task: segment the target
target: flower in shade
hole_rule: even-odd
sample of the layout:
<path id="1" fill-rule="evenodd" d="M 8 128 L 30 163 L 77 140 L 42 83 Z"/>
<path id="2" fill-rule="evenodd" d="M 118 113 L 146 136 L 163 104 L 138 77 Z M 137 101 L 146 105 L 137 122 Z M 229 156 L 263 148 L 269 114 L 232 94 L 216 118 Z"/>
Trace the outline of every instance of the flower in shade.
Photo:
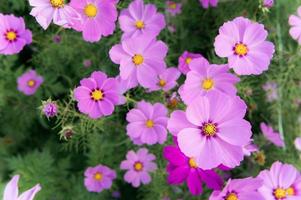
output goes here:
<path id="1" fill-rule="evenodd" d="M 110 189 L 112 185 L 112 181 L 116 178 L 116 172 L 108 167 L 103 165 L 98 165 L 94 167 L 88 167 L 85 172 L 84 175 L 85 175 L 84 184 L 86 188 L 89 192 L 96 192 L 98 193 L 104 190 L 105 189 Z"/>
<path id="2" fill-rule="evenodd" d="M 71 0 L 70 5 L 80 14 L 82 19 L 76 22 L 72 27 L 76 30 L 82 32 L 83 37 L 85 41 L 92 42 L 98 42 L 103 36 L 107 36 L 112 35 L 116 27 L 115 22 L 117 19 L 117 14 L 116 1 L 110 0 Z"/>
<path id="3" fill-rule="evenodd" d="M 127 9 L 123 9 L 120 14 L 119 19 L 120 27 L 123 32 L 122 39 L 125 39 L 142 35 L 146 34 L 152 36 L 152 37 L 156 37 L 165 26 L 165 22 L 164 15 L 160 13 L 157 12 L 157 10 L 156 6 L 152 4 L 146 4 L 145 6 L 143 0 L 134 0 L 129 6 Z"/>
<path id="4" fill-rule="evenodd" d="M 47 118 L 51 118 L 57 115 L 58 113 L 58 106 L 56 102 L 51 100 L 50 98 L 49 100 L 45 101 L 42 102 L 42 106 L 41 108 L 42 112 Z"/>
<path id="5" fill-rule="evenodd" d="M 261 123 L 260 124 L 260 128 L 265 138 L 275 145 L 279 147 L 283 147 L 284 146 L 284 142 L 281 138 L 280 134 L 279 133 L 274 131 L 272 127 L 268 125 L 263 122 Z"/>
<path id="6" fill-rule="evenodd" d="M 153 38 L 145 35 L 139 37 L 127 39 L 122 41 L 121 44 L 114 45 L 109 52 L 111 60 L 115 63 L 120 65 L 119 69 L 121 79 L 126 80 L 130 79 L 134 82 L 138 83 L 144 87 L 148 88 L 151 87 L 157 83 L 157 75 L 162 73 L 166 67 L 165 61 L 164 60 L 168 50 L 167 45 L 161 41 L 157 41 Z"/>
<path id="7" fill-rule="evenodd" d="M 91 67 L 92 63 L 92 60 L 88 59 L 87 59 L 83 61 L 83 64 L 85 68 L 87 68 Z"/>
<path id="8" fill-rule="evenodd" d="M 263 182 L 261 179 L 257 178 L 253 178 L 249 177 L 250 178 L 238 179 L 229 179 L 226 185 L 222 191 L 214 191 L 209 198 L 209 200 L 265 200 L 263 197 L 257 190 L 262 186 Z M 273 199 L 268 199 L 271 200 Z"/>
<path id="9" fill-rule="evenodd" d="M 74 21 L 79 21 L 80 17 L 78 13 L 71 7 L 65 3 L 65 0 L 29 0 L 29 3 L 33 8 L 30 13 L 30 15 L 34 16 L 39 24 L 41 25 L 43 29 L 47 29 L 52 21 L 53 21 L 54 24 L 68 28 L 76 22 Z"/>
<path id="10" fill-rule="evenodd" d="M 291 27 L 289 31 L 290 34 L 293 39 L 297 40 L 300 45 L 301 45 L 301 6 L 299 6 L 297 11 L 297 15 L 290 15 L 289 20 L 289 24 Z"/>
<path id="11" fill-rule="evenodd" d="M 174 16 L 181 13 L 181 9 L 182 5 L 181 3 L 177 3 L 173 1 L 166 1 L 166 8 L 169 13 L 173 16 Z"/>
<path id="12" fill-rule="evenodd" d="M 202 185 L 203 181 L 209 188 L 216 190 L 220 190 L 223 183 L 223 181 L 219 176 L 214 170 L 203 170 L 199 168 L 194 158 L 190 158 L 184 155 L 177 146 L 166 146 L 163 150 L 163 154 L 164 158 L 168 161 L 167 171 L 168 175 L 167 179 L 169 184 L 176 185 L 186 182 L 190 192 L 194 195 L 199 195 L 202 191 Z"/>
<path id="13" fill-rule="evenodd" d="M 298 138 L 295 138 L 294 142 L 295 148 L 299 151 L 301 151 L 301 137 L 296 137 Z"/>
<path id="14" fill-rule="evenodd" d="M 203 8 L 208 8 L 209 6 L 216 7 L 218 3 L 218 0 L 199 0 Z"/>
<path id="15" fill-rule="evenodd" d="M 99 118 L 103 116 L 107 116 L 112 114 L 114 110 L 114 106 L 118 104 L 120 96 L 119 85 L 118 81 L 114 78 L 109 78 L 102 72 L 98 71 L 92 73 L 91 77 L 82 79 L 80 82 L 81 85 L 75 89 L 74 94 L 75 99 L 78 101 L 78 108 L 82 113 L 86 114 L 91 118 L 95 119 Z"/>
<path id="16" fill-rule="evenodd" d="M 19 196 L 18 186 L 18 182 L 20 177 L 19 175 L 15 175 L 9 182 L 6 186 L 4 190 L 3 196 L 3 200 L 33 200 L 36 194 L 41 190 L 41 186 L 38 184 L 30 189 L 24 192 Z"/>
<path id="17" fill-rule="evenodd" d="M 53 42 L 57 44 L 61 43 L 62 39 L 60 35 L 54 35 L 52 39 L 53 39 Z"/>
<path id="18" fill-rule="evenodd" d="M 270 102 L 274 101 L 278 99 L 278 84 L 276 82 L 272 81 L 269 81 L 265 83 L 262 87 L 263 89 L 266 93 L 267 101 Z"/>
<path id="19" fill-rule="evenodd" d="M 154 161 L 156 158 L 153 154 L 149 153 L 147 149 L 146 148 L 142 148 L 137 151 L 138 152 L 130 151 L 128 152 L 126 156 L 126 160 L 122 161 L 120 167 L 123 170 L 127 170 L 127 171 L 124 176 L 124 180 L 129 183 L 131 183 L 133 187 L 138 187 L 142 184 L 147 184 L 151 182 L 151 177 L 149 173 L 154 171 L 157 169 L 157 165 Z"/>
<path id="20" fill-rule="evenodd" d="M 177 141 L 181 150 L 187 157 L 194 158 L 198 166 L 203 169 L 211 169 L 217 167 L 222 164 L 226 167 L 231 168 L 238 166 L 243 159 L 244 155 L 244 147 L 251 142 L 251 126 L 249 122 L 243 119 L 246 112 L 246 105 L 239 97 L 235 96 L 232 97 L 221 93 L 210 93 L 206 96 L 200 97 L 192 103 L 188 105 L 186 112 L 182 111 L 174 111 L 171 116 L 168 122 L 168 130 L 175 136 L 177 136 Z"/>
<path id="21" fill-rule="evenodd" d="M 166 141 L 167 137 L 167 131 L 166 129 L 168 117 L 167 116 L 167 110 L 164 105 L 160 103 L 156 103 L 153 105 L 144 101 L 138 102 L 136 108 L 130 110 L 127 114 L 126 119 L 129 123 L 127 126 L 127 134 L 135 144 L 145 144 L 152 145 L 158 143 L 162 144 Z"/>
<path id="22" fill-rule="evenodd" d="M 283 164 L 279 161 L 275 161 L 269 170 L 265 170 L 260 173 L 257 177 L 263 180 L 263 185 L 257 190 L 261 193 L 265 200 L 296 200 L 301 199 L 301 178 L 300 173 L 293 165 L 287 164 Z"/>
<path id="23" fill-rule="evenodd" d="M 256 22 L 253 22 L 246 18 L 242 17 L 237 17 L 232 21 L 226 22 L 219 30 L 219 35 L 215 39 L 214 45 L 216 54 L 221 57 L 227 57 L 228 61 L 229 67 L 234 69 L 235 72 L 240 75 L 249 75 L 253 74 L 257 75 L 268 69 L 269 65 L 274 53 L 274 46 L 272 42 L 266 41 L 268 34 L 263 25 Z"/>
<path id="24" fill-rule="evenodd" d="M 157 83 L 151 87 L 150 86 L 149 91 L 154 91 L 162 89 L 162 90 L 167 91 L 168 91 L 173 88 L 177 85 L 177 79 L 179 78 L 180 74 L 180 73 L 176 68 L 172 67 L 170 68 L 166 68 L 162 73 L 157 76 Z"/>
<path id="25" fill-rule="evenodd" d="M 204 57 L 200 54 L 191 53 L 187 51 L 186 51 L 179 57 L 178 61 L 179 65 L 178 63 L 178 69 L 184 74 L 185 74 L 190 71 L 190 64 L 192 60 L 198 58 L 202 57 L 202 58 Z"/>
<path id="26" fill-rule="evenodd" d="M 186 75 L 186 79 L 184 84 L 179 92 L 183 100 L 187 105 L 194 101 L 197 97 L 206 95 L 212 92 L 219 92 L 227 94 L 232 96 L 236 94 L 236 89 L 235 84 L 240 80 L 236 76 L 230 73 L 227 65 L 210 65 L 206 59 L 202 58 L 198 58 L 193 60 L 190 64 L 190 71 Z"/>
<path id="27" fill-rule="evenodd" d="M 263 0 L 263 6 L 267 8 L 271 8 L 274 4 L 274 0 Z"/>
<path id="28" fill-rule="evenodd" d="M 18 86 L 18 90 L 26 95 L 33 95 L 43 82 L 44 81 L 43 77 L 39 76 L 36 72 L 35 70 L 30 70 L 28 71 L 19 77 L 18 76 L 17 82 Z"/>
<path id="29" fill-rule="evenodd" d="M 13 15 L 4 15 L 0 13 L 0 54 L 9 55 L 16 54 L 20 52 L 24 47 L 26 45 L 30 44 L 32 41 L 32 35 L 31 31 L 25 28 L 25 23 L 23 18 L 21 17 L 16 17 Z"/>

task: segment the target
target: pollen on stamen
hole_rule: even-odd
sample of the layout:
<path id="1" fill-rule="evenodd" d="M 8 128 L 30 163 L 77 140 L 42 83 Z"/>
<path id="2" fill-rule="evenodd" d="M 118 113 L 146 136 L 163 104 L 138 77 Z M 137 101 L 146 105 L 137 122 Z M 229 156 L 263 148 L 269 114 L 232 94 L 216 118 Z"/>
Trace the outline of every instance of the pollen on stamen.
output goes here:
<path id="1" fill-rule="evenodd" d="M 218 130 L 217 128 L 217 124 L 213 123 L 210 121 L 206 123 L 203 123 L 202 127 L 201 128 L 202 134 L 208 137 L 215 136 L 215 134 L 216 134 Z"/>
<path id="2" fill-rule="evenodd" d="M 97 15 L 98 11 L 97 7 L 93 4 L 88 4 L 84 9 L 84 11 L 85 15 L 91 18 L 95 17 Z"/>
<path id="3" fill-rule="evenodd" d="M 56 8 L 60 8 L 64 7 L 65 3 L 65 0 L 50 0 L 50 2 L 52 6 L 52 7 Z"/>
<path id="4" fill-rule="evenodd" d="M 138 161 L 139 162 L 135 162 L 134 167 L 135 171 L 142 171 L 143 169 L 143 164 L 142 163 Z"/>
<path id="5" fill-rule="evenodd" d="M 92 91 L 91 94 L 91 99 L 95 101 L 98 101 L 103 100 L 104 96 L 103 92 L 101 90 L 97 89 L 96 89 Z"/>
<path id="6" fill-rule="evenodd" d="M 132 62 L 136 65 L 141 65 L 144 61 L 144 57 L 140 54 L 135 54 L 132 58 Z"/>
<path id="7" fill-rule="evenodd" d="M 241 57 L 244 56 L 246 56 L 248 52 L 249 51 L 247 46 L 245 44 L 241 43 L 237 43 L 233 48 L 234 54 L 235 54 Z"/>
<path id="8" fill-rule="evenodd" d="M 232 192 L 233 193 L 229 193 L 225 198 L 225 200 L 239 200 L 237 194 L 236 194 Z"/>
<path id="9" fill-rule="evenodd" d="M 144 22 L 140 20 L 136 21 L 135 25 L 137 29 L 143 29 L 145 26 Z"/>
<path id="10" fill-rule="evenodd" d="M 98 172 L 94 174 L 94 179 L 97 181 L 101 181 L 103 177 L 102 173 Z"/>
<path id="11" fill-rule="evenodd" d="M 208 90 L 212 89 L 214 85 L 214 81 L 212 79 L 208 78 L 207 78 L 203 80 L 202 83 L 202 87 L 203 89 L 208 91 Z"/>
<path id="12" fill-rule="evenodd" d="M 282 188 L 278 188 L 274 190 L 273 194 L 276 199 L 279 200 L 286 198 L 286 190 L 285 190 Z"/>

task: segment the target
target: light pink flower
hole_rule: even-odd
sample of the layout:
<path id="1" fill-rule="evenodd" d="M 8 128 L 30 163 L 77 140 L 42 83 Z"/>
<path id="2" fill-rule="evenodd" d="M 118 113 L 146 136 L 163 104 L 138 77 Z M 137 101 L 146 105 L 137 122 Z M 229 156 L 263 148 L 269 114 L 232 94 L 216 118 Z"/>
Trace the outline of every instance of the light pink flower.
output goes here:
<path id="1" fill-rule="evenodd" d="M 281 138 L 280 134 L 277 132 L 275 132 L 271 126 L 269 126 L 263 122 L 261 124 L 260 122 L 260 127 L 263 134 L 265 138 L 271 142 L 275 145 L 279 147 L 283 147 L 284 146 L 284 142 Z"/>
<path id="2" fill-rule="evenodd" d="M 182 5 L 183 4 L 172 1 L 168 1 L 170 0 L 166 1 L 166 8 L 169 13 L 173 16 L 174 16 L 181 13 L 181 9 Z"/>
<path id="3" fill-rule="evenodd" d="M 190 65 L 191 61 L 197 58 L 205 58 L 200 54 L 191 53 L 187 51 L 186 51 L 179 57 L 178 62 L 178 69 L 184 74 L 188 73 L 190 70 Z"/>
<path id="4" fill-rule="evenodd" d="M 289 20 L 289 24 L 291 27 L 289 31 L 290 34 L 293 39 L 297 40 L 300 45 L 301 45 L 301 6 L 299 6 L 297 11 L 297 15 L 290 15 Z"/>
<path id="5" fill-rule="evenodd" d="M 151 87 L 150 86 L 149 91 L 154 91 L 162 89 L 164 91 L 168 91 L 173 88 L 177 85 L 177 79 L 179 78 L 180 74 L 180 73 L 176 68 L 172 67 L 170 68 L 166 68 L 162 73 L 157 76 L 157 83 Z"/>

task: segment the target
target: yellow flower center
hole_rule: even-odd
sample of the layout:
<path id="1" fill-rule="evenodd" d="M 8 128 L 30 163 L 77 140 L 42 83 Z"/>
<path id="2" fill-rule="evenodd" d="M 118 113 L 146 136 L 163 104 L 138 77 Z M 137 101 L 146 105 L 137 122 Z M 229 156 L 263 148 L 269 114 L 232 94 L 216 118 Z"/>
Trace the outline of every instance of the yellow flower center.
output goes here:
<path id="1" fill-rule="evenodd" d="M 214 85 L 214 81 L 212 79 L 208 78 L 202 81 L 202 87 L 204 90 L 208 90 L 212 89 Z"/>
<path id="2" fill-rule="evenodd" d="M 10 31 L 6 33 L 6 38 L 8 41 L 12 41 L 16 40 L 17 36 L 16 32 L 14 31 Z"/>
<path id="3" fill-rule="evenodd" d="M 286 190 L 285 190 L 281 188 L 277 188 L 276 190 L 275 188 L 273 195 L 274 193 L 274 197 L 278 200 L 282 200 L 280 199 L 286 198 Z"/>
<path id="4" fill-rule="evenodd" d="M 151 120 L 147 120 L 146 123 L 146 127 L 148 128 L 152 128 L 154 126 L 154 122 Z"/>
<path id="5" fill-rule="evenodd" d="M 98 172 L 94 174 L 94 179 L 97 181 L 101 181 L 103 177 L 103 174 Z"/>
<path id="6" fill-rule="evenodd" d="M 227 195 L 225 199 L 226 200 L 239 200 L 236 194 L 235 193 L 231 193 Z"/>
<path id="7" fill-rule="evenodd" d="M 176 9 L 177 5 L 175 2 L 171 2 L 169 5 L 169 8 L 172 9 Z"/>
<path id="8" fill-rule="evenodd" d="M 65 3 L 64 0 L 50 0 L 51 5 L 55 8 L 60 8 L 64 7 Z"/>
<path id="9" fill-rule="evenodd" d="M 166 85 L 166 81 L 162 79 L 160 79 L 159 84 L 159 86 L 164 87 Z"/>
<path id="10" fill-rule="evenodd" d="M 93 4 L 88 4 L 84 9 L 84 11 L 85 15 L 91 18 L 95 17 L 96 16 L 98 12 L 97 7 Z"/>
<path id="11" fill-rule="evenodd" d="M 143 169 L 143 164 L 140 162 L 135 162 L 134 167 L 135 170 L 138 171 L 142 171 Z"/>
<path id="12" fill-rule="evenodd" d="M 190 158 L 189 161 L 189 166 L 192 168 L 197 168 L 198 167 L 196 162 L 194 158 Z"/>
<path id="13" fill-rule="evenodd" d="M 103 92 L 100 90 L 97 89 L 95 90 L 91 93 L 91 98 L 95 101 L 99 101 L 103 99 L 104 97 L 104 96 Z"/>
<path id="14" fill-rule="evenodd" d="M 28 86 L 30 87 L 34 87 L 36 83 L 36 81 L 34 80 L 29 80 L 27 83 Z"/>
<path id="15" fill-rule="evenodd" d="M 138 20 L 138 22 L 137 20 L 135 24 L 136 28 L 141 29 L 143 29 L 145 26 L 144 22 L 140 20 Z"/>
<path id="16" fill-rule="evenodd" d="M 186 58 L 185 62 L 187 63 L 185 64 L 190 64 L 192 60 L 193 59 L 189 57 L 187 58 Z"/>
<path id="17" fill-rule="evenodd" d="M 207 123 L 202 127 L 202 131 L 204 135 L 209 136 L 214 136 L 216 134 L 217 130 L 216 125 L 212 123 Z"/>
<path id="18" fill-rule="evenodd" d="M 238 56 L 243 56 L 247 55 L 248 51 L 248 49 L 246 45 L 241 43 L 239 43 L 235 45 L 234 50 L 235 54 L 240 55 Z"/>
<path id="19" fill-rule="evenodd" d="M 286 189 L 286 194 L 289 196 L 293 196 L 297 193 L 295 193 L 295 189 L 292 187 L 288 187 L 290 188 Z"/>
<path id="20" fill-rule="evenodd" d="M 144 61 L 144 60 L 143 56 L 139 54 L 135 54 L 132 58 L 132 62 L 136 65 L 141 65 Z"/>

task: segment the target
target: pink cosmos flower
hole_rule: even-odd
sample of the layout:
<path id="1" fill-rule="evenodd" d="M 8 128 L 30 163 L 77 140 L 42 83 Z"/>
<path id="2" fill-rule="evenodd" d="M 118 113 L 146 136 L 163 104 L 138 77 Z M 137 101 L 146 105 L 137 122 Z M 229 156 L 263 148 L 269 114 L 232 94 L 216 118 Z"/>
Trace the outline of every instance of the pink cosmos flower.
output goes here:
<path id="1" fill-rule="evenodd" d="M 264 91 L 266 91 L 267 100 L 268 102 L 272 102 L 278 99 L 278 84 L 276 82 L 272 81 L 269 81 L 265 83 L 262 87 Z"/>
<path id="2" fill-rule="evenodd" d="M 150 86 L 149 91 L 154 91 L 162 89 L 164 91 L 168 91 L 173 88 L 177 85 L 177 80 L 180 76 L 180 73 L 176 68 L 172 67 L 170 68 L 166 68 L 162 73 L 157 76 L 157 83 L 151 87 Z"/>
<path id="3" fill-rule="evenodd" d="M 251 153 L 259 151 L 259 150 L 258 146 L 254 144 L 252 142 L 250 143 L 243 148 L 244 155 L 246 156 L 250 156 L 251 154 Z"/>
<path id="4" fill-rule="evenodd" d="M 179 57 L 178 61 L 179 65 L 178 63 L 178 68 L 183 74 L 187 74 L 190 70 L 190 65 L 191 61 L 197 58 L 202 58 L 204 57 L 200 54 L 191 53 L 187 51 L 186 51 Z"/>
<path id="5" fill-rule="evenodd" d="M 153 38 L 145 35 L 139 37 L 127 39 L 122 41 L 121 44 L 114 45 L 109 52 L 111 60 L 115 63 L 120 65 L 120 75 L 121 79 L 126 80 L 130 79 L 134 82 L 138 83 L 147 88 L 151 87 L 157 83 L 157 75 L 162 73 L 166 67 L 165 61 L 164 60 L 166 56 L 168 49 L 167 45 L 161 41 L 157 41 Z"/>
<path id="6" fill-rule="evenodd" d="M 280 134 L 277 132 L 275 132 L 271 126 L 269 126 L 263 122 L 261 124 L 260 122 L 260 127 L 262 132 L 266 139 L 273 143 L 275 145 L 279 147 L 283 147 L 284 146 L 284 142 L 281 138 Z"/>
<path id="7" fill-rule="evenodd" d="M 271 8 L 274 4 L 274 0 L 263 0 L 263 6 L 267 8 Z"/>
<path id="8" fill-rule="evenodd" d="M 116 5 L 117 2 L 113 0 L 71 0 L 70 5 L 80 14 L 82 19 L 76 23 L 72 26 L 75 30 L 82 32 L 84 40 L 90 42 L 98 42 L 103 36 L 107 36 L 112 35 L 116 27 L 115 22 L 117 19 L 117 14 L 118 16 Z"/>
<path id="9" fill-rule="evenodd" d="M 279 161 L 275 161 L 269 170 L 265 170 L 260 173 L 257 177 L 263 180 L 263 185 L 257 190 L 261 193 L 265 200 L 296 200 L 301 199 L 301 178 L 300 173 L 293 165 L 287 164 L 283 164 Z"/>
<path id="10" fill-rule="evenodd" d="M 216 54 L 221 57 L 227 57 L 228 61 L 229 67 L 234 69 L 235 72 L 240 75 L 249 75 L 253 74 L 257 75 L 268 69 L 269 65 L 274 53 L 274 46 L 272 42 L 266 41 L 268 34 L 263 25 L 255 22 L 253 22 L 246 18 L 242 17 L 237 17 L 232 21 L 226 22 L 219 30 L 219 35 L 215 39 L 214 45 Z"/>
<path id="11" fill-rule="evenodd" d="M 18 182 L 20 177 L 19 175 L 15 175 L 9 182 L 6 186 L 4 192 L 3 196 L 3 200 L 33 200 L 36 194 L 41 190 L 41 186 L 38 184 L 32 188 L 24 192 L 18 197 L 19 193 L 18 188 Z"/>
<path id="12" fill-rule="evenodd" d="M 216 7 L 218 3 L 218 0 L 199 0 L 203 8 L 208 8 L 209 6 Z"/>
<path id="13" fill-rule="evenodd" d="M 78 103 L 78 108 L 82 113 L 87 114 L 90 118 L 95 119 L 99 118 L 103 116 L 107 116 L 112 114 L 114 110 L 114 106 L 118 104 L 120 96 L 119 86 L 118 81 L 114 78 L 107 78 L 107 75 L 102 72 L 98 71 L 92 73 L 91 77 L 82 79 L 80 82 L 81 86 L 77 87 L 74 92 L 74 96 Z"/>
<path id="14" fill-rule="evenodd" d="M 16 17 L 13 15 L 4 15 L 0 13 L 0 54 L 9 55 L 16 54 L 20 52 L 24 47 L 26 45 L 30 44 L 32 41 L 32 34 L 30 30 L 25 28 L 25 23 L 23 18 L 21 17 Z"/>
<path id="15" fill-rule="evenodd" d="M 179 92 L 183 100 L 187 105 L 193 102 L 197 97 L 206 95 L 212 92 L 219 92 L 227 94 L 231 96 L 236 95 L 236 89 L 235 84 L 240 80 L 236 76 L 230 73 L 227 65 L 210 65 L 206 59 L 202 58 L 198 58 L 193 60 L 190 64 L 190 71 L 186 75 L 186 79 L 184 84 Z"/>
<path id="16" fill-rule="evenodd" d="M 289 31 L 290 34 L 293 39 L 297 40 L 300 45 L 301 45 L 301 6 L 299 6 L 297 11 L 297 15 L 290 15 L 289 20 L 289 24 L 291 27 Z"/>
<path id="17" fill-rule="evenodd" d="M 177 3 L 173 1 L 166 1 L 166 8 L 169 13 L 173 16 L 174 16 L 181 13 L 181 9 L 182 5 L 181 3 Z"/>
<path id="18" fill-rule="evenodd" d="M 124 180 L 129 183 L 131 183 L 133 187 L 138 187 L 142 184 L 147 184 L 151 182 L 151 178 L 149 174 L 149 173 L 154 171 L 158 168 L 155 162 L 153 162 L 156 158 L 153 154 L 149 153 L 147 149 L 146 148 L 142 148 L 137 151 L 137 153 L 133 151 L 129 151 L 126 156 L 127 159 L 121 162 L 120 168 L 123 170 L 127 170 L 127 171 L 124 176 Z"/>
<path id="19" fill-rule="evenodd" d="M 42 28 L 46 30 L 52 21 L 53 21 L 54 24 L 68 28 L 76 21 L 80 20 L 80 16 L 79 15 L 73 8 L 66 4 L 65 5 L 65 0 L 29 0 L 29 3 L 33 8 L 30 13 L 30 15 L 34 16 L 39 24 L 43 27 Z"/>
<path id="20" fill-rule="evenodd" d="M 156 103 L 153 105 L 144 101 L 138 102 L 136 108 L 130 110 L 127 114 L 126 119 L 129 123 L 127 126 L 127 134 L 135 144 L 145 144 L 152 145 L 157 143 L 162 144 L 166 141 L 167 137 L 167 132 L 166 128 L 167 124 L 167 110 L 164 105 L 160 103 Z"/>
<path id="21" fill-rule="evenodd" d="M 262 186 L 263 182 L 261 179 L 257 178 L 245 178 L 243 179 L 230 179 L 222 191 L 214 191 L 211 195 L 209 199 L 210 200 L 265 200 L 262 196 L 262 195 L 256 190 Z M 271 200 L 273 199 L 268 199 Z"/>
<path id="22" fill-rule="evenodd" d="M 36 72 L 35 70 L 30 70 L 28 71 L 19 77 L 18 76 L 17 82 L 18 86 L 17 86 L 19 91 L 23 93 L 28 96 L 33 95 L 43 82 L 44 81 L 43 77 L 39 76 Z"/>
<path id="23" fill-rule="evenodd" d="M 182 111 L 176 111 L 172 113 L 168 123 L 168 130 L 175 136 L 177 136 L 177 141 L 182 152 L 189 158 L 194 158 L 198 166 L 203 169 L 211 169 L 217 167 L 221 164 L 229 168 L 233 168 L 239 165 L 243 158 L 244 157 L 243 148 L 251 142 L 251 126 L 249 122 L 243 119 L 246 112 L 246 104 L 238 97 L 233 97 L 219 93 L 210 93 L 206 96 L 200 97 L 187 107 L 186 112 Z"/>
<path id="24" fill-rule="evenodd" d="M 123 9 L 120 14 L 119 19 L 120 27 L 123 32 L 122 40 L 146 34 L 151 36 L 156 37 L 165 26 L 165 20 L 163 14 L 157 12 L 156 6 L 152 4 L 146 4 L 145 6 L 143 0 L 135 0 L 129 5 L 128 9 Z"/>
<path id="25" fill-rule="evenodd" d="M 298 138 L 295 138 L 294 142 L 295 148 L 299 151 L 301 151 L 301 137 L 296 137 Z"/>
<path id="26" fill-rule="evenodd" d="M 168 177 L 167 179 L 169 184 L 176 185 L 180 184 L 186 181 L 190 192 L 194 195 L 199 195 L 202 191 L 202 183 L 204 182 L 208 187 L 212 189 L 217 190 L 221 189 L 223 181 L 217 173 L 213 170 L 203 170 L 198 167 L 197 164 L 193 158 L 190 158 L 184 155 L 177 146 L 166 146 L 163 150 L 163 155 L 165 159 L 169 162 L 167 168 Z"/>
<path id="27" fill-rule="evenodd" d="M 108 167 L 103 165 L 98 165 L 94 167 L 88 167 L 85 172 L 84 175 L 85 175 L 84 184 L 86 188 L 89 192 L 95 192 L 99 193 L 105 189 L 110 189 L 112 185 L 112 181 L 116 178 L 116 172 Z"/>

